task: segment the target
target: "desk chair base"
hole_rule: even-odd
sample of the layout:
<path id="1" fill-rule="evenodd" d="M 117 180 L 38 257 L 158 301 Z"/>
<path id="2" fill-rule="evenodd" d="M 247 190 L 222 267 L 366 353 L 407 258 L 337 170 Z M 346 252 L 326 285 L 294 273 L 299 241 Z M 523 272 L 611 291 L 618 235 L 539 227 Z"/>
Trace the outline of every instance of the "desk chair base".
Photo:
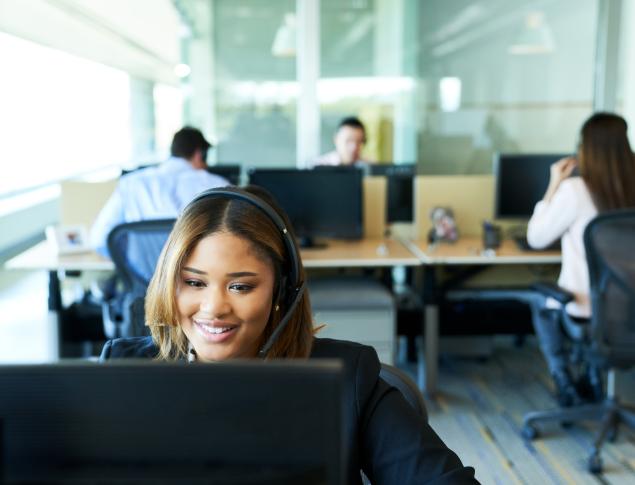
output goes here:
<path id="1" fill-rule="evenodd" d="M 594 421 L 603 423 L 594 440 L 588 460 L 588 471 L 597 475 L 602 472 L 603 465 L 600 454 L 602 445 L 607 439 L 612 442 L 616 439 L 619 424 L 624 423 L 635 431 L 635 407 L 617 403 L 616 399 L 608 398 L 601 403 L 582 405 L 569 408 L 560 408 L 546 411 L 532 412 L 525 415 L 522 430 L 522 436 L 529 441 L 539 437 L 539 431 L 536 424 L 543 422 L 560 422 L 564 425 L 579 421 Z"/>

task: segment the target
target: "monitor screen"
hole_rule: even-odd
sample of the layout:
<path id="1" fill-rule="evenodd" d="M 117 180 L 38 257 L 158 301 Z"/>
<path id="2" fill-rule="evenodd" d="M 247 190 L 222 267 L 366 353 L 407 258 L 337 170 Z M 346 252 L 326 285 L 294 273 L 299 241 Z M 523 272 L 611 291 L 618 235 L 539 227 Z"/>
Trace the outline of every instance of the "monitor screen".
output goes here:
<path id="1" fill-rule="evenodd" d="M 414 179 L 416 175 L 416 164 L 377 164 L 370 166 L 370 174 L 373 175 L 385 176 L 387 180 L 386 209 L 386 223 L 403 222 L 413 222 L 414 218 L 413 212 L 414 200 Z"/>
<path id="2" fill-rule="evenodd" d="M 231 185 L 237 186 L 241 185 L 240 181 L 241 173 L 241 166 L 237 164 L 228 164 L 226 165 L 208 165 L 206 168 L 207 171 L 212 174 L 218 175 L 225 178 L 229 181 Z"/>
<path id="3" fill-rule="evenodd" d="M 362 169 L 342 169 L 334 167 L 315 170 L 285 169 L 253 169 L 249 175 L 250 183 L 261 186 L 271 192 L 283 209 L 287 212 L 297 237 L 303 245 L 310 244 L 313 238 L 359 239 L 363 237 L 363 224 Z"/>
<path id="4" fill-rule="evenodd" d="M 0 472 L 4 483 L 124 483 L 188 483 L 263 483 L 272 484 L 319 483 L 344 484 L 346 456 L 342 438 L 342 367 L 338 361 L 286 362 L 233 362 L 210 365 L 126 360 L 104 364 L 88 363 L 0 366 Z"/>
<path id="5" fill-rule="evenodd" d="M 536 203 L 543 198 L 549 182 L 550 172 L 550 166 L 559 159 L 569 155 L 566 154 L 497 154 L 494 161 L 494 172 L 496 180 L 495 217 L 502 219 L 530 219 Z"/>

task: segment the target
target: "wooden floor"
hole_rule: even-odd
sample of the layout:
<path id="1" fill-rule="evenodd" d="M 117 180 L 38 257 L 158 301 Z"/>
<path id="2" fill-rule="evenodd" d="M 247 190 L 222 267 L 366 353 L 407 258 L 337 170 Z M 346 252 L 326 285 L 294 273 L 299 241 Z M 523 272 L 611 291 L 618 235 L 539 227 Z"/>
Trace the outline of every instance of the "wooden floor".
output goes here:
<path id="1" fill-rule="evenodd" d="M 475 467 L 478 480 L 484 484 L 635 484 L 635 434 L 622 427 L 616 442 L 607 444 L 603 450 L 604 473 L 596 477 L 586 471 L 588 452 L 596 427 L 591 423 L 566 429 L 557 424 L 544 427 L 540 438 L 532 442 L 525 442 L 520 435 L 523 416 L 526 412 L 551 408 L 555 405 L 551 392 L 551 384 L 543 361 L 532 338 L 519 349 L 501 338 L 490 358 L 484 360 L 452 358 L 447 357 L 442 360 L 439 377 L 440 391 L 433 399 L 427 398 L 431 426 L 460 457 L 464 464 Z M 628 402 L 635 402 L 633 374 L 620 376 L 619 391 L 627 390 Z M 412 371 L 412 366 L 407 365 L 405 370 Z"/>

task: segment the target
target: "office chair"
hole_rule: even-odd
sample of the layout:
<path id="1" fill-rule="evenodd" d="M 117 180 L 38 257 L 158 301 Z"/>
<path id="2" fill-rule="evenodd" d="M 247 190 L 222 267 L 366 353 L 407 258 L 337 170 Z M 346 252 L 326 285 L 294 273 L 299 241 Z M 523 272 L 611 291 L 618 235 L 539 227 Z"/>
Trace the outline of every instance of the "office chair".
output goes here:
<path id="1" fill-rule="evenodd" d="M 124 288 L 103 305 L 104 332 L 108 338 L 126 337 L 147 335 L 144 313 L 144 301 L 147 288 L 156 266 L 160 254 L 171 230 L 175 223 L 175 219 L 160 219 L 126 223 L 118 225 L 112 229 L 108 236 L 107 243 L 108 249 L 116 270 L 116 275 Z"/>
<path id="2" fill-rule="evenodd" d="M 414 381 L 405 372 L 394 366 L 385 363 L 381 363 L 380 376 L 387 384 L 394 387 L 400 391 L 406 400 L 423 418 L 427 423 L 428 415 L 423 396 L 420 390 Z M 363 485 L 371 485 L 370 481 L 361 470 L 360 472 L 362 479 Z"/>
<path id="3" fill-rule="evenodd" d="M 428 417 L 425 402 L 422 393 L 416 384 L 407 373 L 396 367 L 382 362 L 380 372 L 380 378 L 390 385 L 399 390 L 409 404 L 416 410 L 418 414 L 422 416 L 427 423 Z"/>
<path id="4" fill-rule="evenodd" d="M 606 439 L 615 440 L 618 427 L 622 422 L 635 430 L 635 407 L 621 404 L 615 395 L 615 370 L 635 367 L 635 260 L 632 253 L 635 246 L 635 210 L 620 210 L 599 215 L 589 223 L 584 233 L 584 242 L 589 270 L 592 313 L 581 354 L 586 362 L 608 372 L 606 396 L 601 403 L 582 405 L 548 411 L 528 413 L 525 417 L 522 432 L 525 438 L 532 439 L 538 436 L 537 423 L 553 421 L 567 423 L 584 420 L 602 421 L 601 427 L 593 444 L 588 460 L 588 470 L 593 473 L 602 473 L 601 448 Z"/>

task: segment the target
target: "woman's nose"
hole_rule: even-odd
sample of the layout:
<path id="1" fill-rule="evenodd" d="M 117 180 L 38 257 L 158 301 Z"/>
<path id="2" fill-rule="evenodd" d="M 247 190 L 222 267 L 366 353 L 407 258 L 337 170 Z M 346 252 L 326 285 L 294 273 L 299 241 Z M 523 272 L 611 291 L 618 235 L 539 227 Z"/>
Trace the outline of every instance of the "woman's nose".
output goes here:
<path id="1" fill-rule="evenodd" d="M 222 290 L 214 289 L 207 290 L 200 303 L 200 311 L 207 314 L 211 317 L 217 318 L 227 314 L 230 310 L 230 306 L 228 301 Z"/>

